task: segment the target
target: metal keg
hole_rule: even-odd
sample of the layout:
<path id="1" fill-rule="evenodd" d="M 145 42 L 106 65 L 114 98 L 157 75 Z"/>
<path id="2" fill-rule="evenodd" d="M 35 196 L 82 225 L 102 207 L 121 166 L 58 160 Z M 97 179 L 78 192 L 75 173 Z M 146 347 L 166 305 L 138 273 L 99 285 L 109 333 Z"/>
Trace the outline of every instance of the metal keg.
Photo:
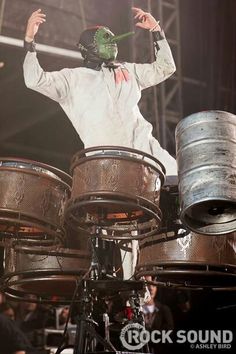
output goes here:
<path id="1" fill-rule="evenodd" d="M 228 112 L 212 110 L 196 113 L 189 116 L 184 119 L 177 125 L 176 132 L 176 144 L 179 184 L 180 204 L 181 212 L 180 217 L 184 225 L 193 231 L 207 235 L 218 235 L 230 233 L 236 230 L 236 116 Z"/>

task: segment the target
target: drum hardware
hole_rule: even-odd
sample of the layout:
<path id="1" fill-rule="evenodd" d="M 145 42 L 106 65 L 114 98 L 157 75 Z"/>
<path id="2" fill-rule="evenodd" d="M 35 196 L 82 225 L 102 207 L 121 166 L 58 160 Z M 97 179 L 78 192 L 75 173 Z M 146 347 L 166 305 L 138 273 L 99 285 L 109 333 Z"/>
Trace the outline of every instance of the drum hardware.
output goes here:
<path id="1" fill-rule="evenodd" d="M 29 222 L 26 222 L 26 218 L 23 220 L 21 220 L 21 215 L 17 221 L 16 220 L 13 212 L 9 213 L 11 214 L 2 211 L 0 218 L 0 233 L 1 243 L 5 244 L 8 238 L 18 240 L 25 244 L 31 244 L 37 245 L 48 246 L 57 244 L 61 245 L 64 241 L 65 231 L 63 226 L 59 229 L 51 230 L 49 235 L 48 226 L 42 222 L 40 228 L 37 221 L 33 222 L 33 216 Z"/>
<path id="2" fill-rule="evenodd" d="M 158 244 L 167 242 L 183 238 L 189 234 L 189 231 L 181 228 L 180 227 L 179 232 L 181 233 L 177 234 L 173 231 L 172 232 L 160 233 L 156 235 L 151 236 L 144 239 L 142 244 L 148 247 L 148 246 L 152 246 L 154 244 Z M 128 241 L 120 241 L 119 244 L 120 248 L 125 251 L 128 252 L 132 252 L 132 248 L 131 247 L 127 242 Z"/>
<path id="3" fill-rule="evenodd" d="M 125 293 L 129 292 L 134 291 L 138 292 L 143 290 L 144 282 L 140 280 L 141 281 L 133 280 L 125 280 L 112 278 L 108 276 L 108 277 L 101 279 L 96 280 L 92 280 L 88 279 L 87 281 L 88 285 L 88 289 L 95 295 L 98 295 L 99 297 L 112 296 L 116 295 L 116 294 L 124 292 Z"/>
<path id="4" fill-rule="evenodd" d="M 156 277 L 156 282 L 160 285 L 197 289 L 210 288 L 228 290 L 226 289 L 236 288 L 236 273 L 235 252 L 233 246 L 235 243 L 235 232 L 229 235 L 213 236 L 209 238 L 199 234 L 194 233 L 190 233 L 184 237 L 173 240 L 167 242 L 161 243 L 154 239 L 150 240 L 144 240 L 140 242 L 140 251 L 138 263 L 136 269 L 136 280 L 144 276 L 151 275 Z"/>
<path id="5" fill-rule="evenodd" d="M 89 238 L 92 245 L 92 255 L 90 271 L 88 279 L 83 279 L 78 289 L 78 294 L 72 297 L 79 299 L 80 308 L 79 313 L 76 318 L 77 327 L 74 348 L 74 354 L 94 352 L 92 353 L 101 352 L 96 350 L 98 343 L 107 351 L 116 352 L 116 349 L 110 341 L 109 332 L 110 323 L 108 314 L 104 312 L 103 315 L 104 327 L 105 333 L 104 338 L 97 332 L 98 324 L 93 318 L 93 308 L 94 302 L 101 301 L 108 296 L 114 296 L 120 292 L 132 292 L 130 299 L 135 316 L 134 315 L 133 322 L 141 319 L 138 304 L 138 291 L 143 289 L 143 281 L 122 280 L 113 275 L 113 269 L 109 267 L 109 259 L 106 263 L 103 258 L 104 254 L 102 247 L 100 247 L 102 243 L 111 245 L 114 243 L 101 239 L 99 236 L 100 231 L 99 228 L 93 238 Z M 56 353 L 60 353 L 66 347 L 62 345 Z M 73 301 L 70 305 L 73 306 Z"/>
<path id="6" fill-rule="evenodd" d="M 180 270 L 176 269 L 171 269 L 171 264 L 168 264 L 163 267 L 157 267 L 153 264 L 151 270 L 146 270 L 138 272 L 138 278 L 143 276 L 147 274 L 152 276 L 156 276 L 156 280 L 152 284 L 166 287 L 170 287 L 182 289 L 201 290 L 204 288 L 213 288 L 214 290 L 228 290 L 228 287 L 235 291 L 236 284 L 235 277 L 235 271 L 233 268 L 227 269 L 221 269 L 207 266 L 199 268 L 197 264 L 192 264 L 190 269 L 185 269 L 186 264 L 179 264 Z M 224 287 L 222 289 L 218 286 Z M 222 278 L 224 275 L 225 279 Z"/>
<path id="7" fill-rule="evenodd" d="M 64 235 L 58 230 L 58 237 L 54 239 L 48 238 L 48 235 L 37 229 L 29 228 L 20 228 L 17 225 L 13 230 L 12 226 L 8 228 L 13 231 L 6 231 L 6 225 L 4 225 L 4 231 L 0 232 L 0 245 L 7 248 L 9 244 L 8 240 L 12 241 L 12 245 L 24 246 L 41 246 L 50 248 L 61 247 L 64 242 Z"/>
<path id="8" fill-rule="evenodd" d="M 103 313 L 103 320 L 105 323 L 105 339 L 99 334 L 98 334 L 96 329 L 98 325 L 92 318 L 93 310 L 93 297 L 90 289 L 95 289 L 100 291 L 101 288 L 105 287 L 106 281 L 97 283 L 95 280 L 96 285 L 94 285 L 94 281 L 90 280 L 83 280 L 80 295 L 81 307 L 79 315 L 76 318 L 76 322 L 77 326 L 75 342 L 74 347 L 74 354 L 87 353 L 101 353 L 101 351 L 96 351 L 96 345 L 101 344 L 106 352 L 109 350 L 113 352 L 118 353 L 113 345 L 110 341 L 109 330 L 110 325 L 108 313 Z M 139 297 L 136 291 L 132 290 L 132 294 L 130 296 L 130 304 L 134 315 L 131 322 L 134 323 L 138 321 L 144 325 L 143 317 L 140 311 L 140 306 Z M 56 353 L 60 353 L 66 346 L 62 346 Z M 113 280 L 113 284 L 117 283 Z M 148 350 L 147 346 L 145 346 L 146 349 Z M 118 286 L 115 287 L 118 289 Z"/>
<path id="9" fill-rule="evenodd" d="M 135 323 L 138 323 L 144 326 L 145 328 L 145 324 L 143 315 L 141 311 L 140 298 L 138 294 L 135 290 L 132 290 L 130 295 L 129 297 L 129 301 L 130 307 L 132 311 L 132 317 L 131 321 Z"/>
<path id="10" fill-rule="evenodd" d="M 236 148 L 236 141 L 235 137 L 236 131 L 235 115 L 222 111 L 216 111 L 212 110 L 193 114 L 185 118 L 179 122 L 176 128 L 176 144 L 179 184 L 181 213 L 180 217 L 184 225 L 191 230 L 200 234 L 209 235 L 220 235 L 230 233 L 236 231 L 236 176 L 235 172 Z"/>
<path id="11" fill-rule="evenodd" d="M 109 350 L 117 352 L 113 346 L 108 340 L 104 339 L 97 333 L 96 328 L 98 325 L 92 318 L 92 298 L 86 283 L 85 279 L 82 284 L 81 310 L 81 313 L 77 316 L 76 320 L 77 324 L 77 328 L 74 349 L 74 354 L 78 354 L 87 353 L 90 351 L 94 353 L 96 352 L 96 346 L 99 342 L 104 348 L 104 350 Z"/>
<path id="12" fill-rule="evenodd" d="M 155 243 L 155 244 L 169 241 L 184 237 L 189 234 L 189 230 L 183 225 L 179 217 L 180 213 L 179 204 L 179 198 L 178 185 L 172 185 L 164 184 L 161 190 L 160 199 L 160 206 L 162 213 L 162 220 L 160 230 L 153 235 L 149 236 L 144 239 L 140 239 L 142 245 L 147 245 L 151 243 Z M 119 244 L 122 249 L 128 251 L 126 252 L 131 252 L 132 250 L 129 245 L 126 241 L 120 240 Z M 176 177 L 172 177 L 172 182 L 176 182 Z"/>
<path id="13" fill-rule="evenodd" d="M 123 280 L 122 272 L 118 278 L 118 273 L 116 267 L 117 266 L 114 261 L 116 256 L 115 254 L 116 250 L 114 242 L 107 241 L 101 238 L 101 230 L 97 227 L 96 234 L 90 238 L 92 252 L 90 277 L 89 278 L 86 285 L 90 292 L 100 297 L 105 296 L 112 296 L 120 292 L 129 292 L 133 290 L 138 291 L 143 289 L 143 281 L 129 280 Z M 118 260 L 119 266 L 121 266 L 121 259 Z"/>
<path id="14" fill-rule="evenodd" d="M 143 327 L 140 328 L 145 328 L 145 323 L 143 314 L 141 310 L 140 296 L 138 292 L 134 290 L 131 290 L 128 301 L 129 305 L 130 313 L 128 321 L 126 321 L 125 325 L 134 324 L 139 324 Z M 149 353 L 149 346 L 147 342 L 142 348 L 145 353 Z M 144 281 L 143 283 L 143 288 L 144 286 Z"/>
<path id="15" fill-rule="evenodd" d="M 102 237 L 108 240 L 123 240 L 142 239 L 150 236 L 156 233 L 161 222 L 162 215 L 161 210 L 155 211 L 152 210 L 152 205 L 143 199 L 141 204 L 141 198 L 137 199 L 128 198 L 127 195 L 122 196 L 127 200 L 125 202 L 117 199 L 113 201 L 113 197 L 111 194 L 107 200 L 104 194 L 100 194 L 99 198 L 103 201 L 97 200 L 81 200 L 77 199 L 78 204 L 67 207 L 67 214 L 71 215 L 67 221 L 73 229 L 82 231 L 89 235 L 93 235 L 95 228 L 99 227 L 103 230 Z M 94 207 L 97 203 L 99 206 L 96 214 L 94 217 L 91 213 L 80 216 L 73 214 L 74 208 L 83 209 L 84 206 L 89 206 L 90 204 Z M 115 213 L 117 212 L 109 213 L 108 211 L 111 204 L 111 199 L 114 204 L 122 209 L 126 211 L 122 213 Z M 139 208 L 140 210 L 135 212 L 129 211 L 135 208 Z M 103 208 L 100 207 L 103 202 Z M 137 220 L 137 216 L 139 216 L 139 220 Z"/>
<path id="16" fill-rule="evenodd" d="M 71 170 L 73 175 L 72 192 L 71 197 L 66 204 L 65 213 L 65 217 L 67 224 L 73 228 L 78 230 L 82 229 L 89 235 L 93 235 L 95 227 L 99 227 L 103 229 L 102 237 L 105 239 L 118 240 L 123 239 L 128 240 L 144 238 L 153 234 L 159 229 L 162 215 L 159 206 L 159 196 L 161 184 L 163 185 L 165 169 L 161 163 L 150 155 L 136 150 L 122 147 L 106 146 L 104 147 L 95 147 L 84 150 L 74 156 L 72 161 Z"/>
<path id="17" fill-rule="evenodd" d="M 143 281 L 122 280 L 116 277 L 117 272 L 110 265 L 109 260 L 103 260 L 104 253 L 107 251 L 106 247 L 101 247 L 101 244 L 109 244 L 109 249 L 114 243 L 100 238 L 100 230 L 98 229 L 96 235 L 89 239 L 94 248 L 92 255 L 81 250 L 72 250 L 58 247 L 52 248 L 35 246 L 32 250 L 32 247 L 19 245 L 19 241 L 9 240 L 11 247 L 6 248 L 6 267 L 5 274 L 3 278 L 3 288 L 6 294 L 15 299 L 26 301 L 32 295 L 37 298 L 29 299 L 29 302 L 52 303 L 59 303 L 63 304 L 74 303 L 83 303 L 82 312 L 77 319 L 78 327 L 78 337 L 75 347 L 75 353 L 87 352 L 94 349 L 95 343 L 89 339 L 96 338 L 96 343 L 101 343 L 105 350 L 115 351 L 114 346 L 110 343 L 108 333 L 106 334 L 105 339 L 96 332 L 96 324 L 91 317 L 93 301 L 97 298 L 102 298 L 108 295 L 113 296 L 119 292 L 130 293 L 132 290 L 131 301 L 135 315 L 133 321 L 140 318 L 137 308 L 137 292 L 143 289 Z M 81 283 L 83 291 L 81 296 L 77 289 L 81 290 Z M 57 300 L 51 300 L 54 295 L 58 296 Z M 109 330 L 108 322 L 106 322 L 106 330 Z M 81 348 L 86 348 L 86 351 L 81 351 Z M 69 257 L 72 262 L 67 262 Z M 84 264 L 89 266 L 84 268 Z"/>
<path id="18" fill-rule="evenodd" d="M 93 305 L 94 295 L 97 293 L 99 297 L 102 297 L 104 293 L 107 296 L 117 294 L 118 291 L 127 291 L 135 287 L 141 289 L 141 282 L 131 281 L 124 281 L 114 280 L 110 281 L 107 279 L 94 281 L 89 279 L 83 281 L 82 290 L 82 294 L 80 297 L 82 304 L 82 311 L 77 317 L 76 321 L 77 323 L 77 333 L 74 346 L 75 354 L 92 352 L 93 353 L 100 353 L 101 351 L 96 351 L 96 345 L 101 344 L 104 348 L 105 351 L 110 350 L 113 352 L 117 352 L 110 339 L 110 325 L 108 313 L 103 313 L 103 317 L 105 334 L 105 339 L 96 331 L 98 324 L 92 319 L 93 309 L 92 310 Z M 129 298 L 134 315 L 132 319 L 132 323 L 138 321 L 143 323 L 143 319 L 140 310 L 140 304 L 138 300 L 138 295 L 136 291 L 132 290 L 132 293 Z"/>
<path id="19" fill-rule="evenodd" d="M 95 280 L 106 278 L 116 278 L 118 274 L 116 267 L 121 268 L 122 264 L 121 265 L 120 253 L 119 255 L 119 260 L 116 245 L 114 242 L 110 242 L 105 240 L 101 237 L 101 229 L 96 227 L 95 234 L 90 239 L 92 253 L 90 279 Z M 122 272 L 120 270 L 119 274 L 122 276 Z"/>

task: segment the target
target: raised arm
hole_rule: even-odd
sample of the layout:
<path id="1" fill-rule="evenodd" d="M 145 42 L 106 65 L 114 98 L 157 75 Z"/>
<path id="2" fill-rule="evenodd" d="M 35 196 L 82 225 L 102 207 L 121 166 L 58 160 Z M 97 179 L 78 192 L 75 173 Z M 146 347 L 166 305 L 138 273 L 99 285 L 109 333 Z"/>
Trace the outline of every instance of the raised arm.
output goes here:
<path id="1" fill-rule="evenodd" d="M 23 66 L 23 70 L 25 83 L 27 87 L 39 92 L 56 101 L 59 102 L 65 98 L 68 94 L 69 88 L 68 82 L 70 74 L 70 69 L 64 69 L 60 71 L 52 72 L 45 72 L 40 65 L 37 58 L 34 39 L 39 29 L 40 25 L 46 21 L 46 15 L 41 12 L 41 9 L 36 10 L 38 11 L 33 12 L 28 21 L 24 41 L 24 46 L 27 51 Z"/>
<path id="2" fill-rule="evenodd" d="M 152 33 L 154 45 L 155 53 L 155 61 L 150 64 L 133 64 L 133 69 L 140 85 L 141 89 L 156 85 L 161 82 L 165 80 L 169 77 L 175 72 L 176 68 L 169 44 L 165 38 L 165 35 L 158 22 L 151 14 L 144 11 L 138 8 L 133 7 L 132 9 L 134 13 L 134 19 L 139 21 L 136 24 L 137 27 L 148 30 Z"/>

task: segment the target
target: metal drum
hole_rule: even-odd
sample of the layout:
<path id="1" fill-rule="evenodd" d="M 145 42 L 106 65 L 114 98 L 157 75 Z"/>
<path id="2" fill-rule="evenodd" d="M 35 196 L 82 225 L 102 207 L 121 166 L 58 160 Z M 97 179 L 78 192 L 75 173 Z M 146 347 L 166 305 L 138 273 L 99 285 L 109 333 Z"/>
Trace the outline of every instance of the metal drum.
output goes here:
<path id="1" fill-rule="evenodd" d="M 219 111 L 206 111 L 191 115 L 184 119 L 177 125 L 176 132 L 177 156 L 181 213 L 181 218 L 184 224 L 190 229 L 198 233 L 209 235 L 218 235 L 230 233 L 236 230 L 236 116 L 227 112 Z"/>
<path id="2" fill-rule="evenodd" d="M 43 247 L 16 247 L 6 248 L 5 259 L 5 273 L 2 280 L 2 286 L 7 295 L 14 298 L 22 300 L 32 295 L 36 302 L 49 302 L 66 303 L 72 300 L 78 281 L 89 271 L 91 260 L 91 253 L 89 249 L 78 250 L 63 248 L 58 248 L 54 250 Z"/>
<path id="3" fill-rule="evenodd" d="M 139 278 L 145 275 L 149 275 L 156 276 L 156 281 L 165 285 L 186 287 L 191 288 L 203 288 L 205 287 L 230 289 L 236 287 L 236 233 L 226 235 L 207 237 L 203 235 L 192 233 L 187 235 L 170 241 L 159 243 L 156 237 L 140 241 L 140 253 L 138 263 L 136 269 L 136 276 Z"/>
<path id="4" fill-rule="evenodd" d="M 0 238 L 5 239 L 10 237 L 18 239 L 22 239 L 34 241 L 39 240 L 44 244 L 49 240 L 61 239 L 64 235 L 64 207 L 66 202 L 70 195 L 72 181 L 70 176 L 63 172 L 55 168 L 42 163 L 23 159 L 13 158 L 0 158 Z"/>
<path id="5" fill-rule="evenodd" d="M 99 227 L 102 231 L 100 236 L 105 239 L 137 239 L 146 237 L 156 233 L 160 226 L 161 220 L 161 212 L 159 207 L 160 189 L 164 179 L 165 169 L 159 161 L 150 155 L 137 150 L 121 147 L 108 146 L 104 147 L 95 147 L 84 150 L 78 153 L 73 157 L 71 169 L 73 176 L 72 191 L 71 198 L 68 202 L 65 209 L 65 218 L 68 224 L 75 229 L 81 228 L 88 233 L 93 234 L 95 228 Z"/>

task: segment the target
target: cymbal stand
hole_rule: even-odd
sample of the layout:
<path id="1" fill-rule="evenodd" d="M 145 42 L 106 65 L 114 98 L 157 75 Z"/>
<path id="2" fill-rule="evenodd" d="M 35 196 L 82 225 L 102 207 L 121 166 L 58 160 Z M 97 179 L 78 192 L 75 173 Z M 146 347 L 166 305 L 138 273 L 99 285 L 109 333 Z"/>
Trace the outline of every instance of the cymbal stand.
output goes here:
<path id="1" fill-rule="evenodd" d="M 145 323 L 143 314 L 141 310 L 140 297 L 138 293 L 134 290 L 133 289 L 129 297 L 129 303 L 133 313 L 132 320 L 128 322 L 135 323 L 137 323 L 142 325 L 145 329 Z M 149 353 L 149 347 L 147 343 L 143 348 L 143 352 Z"/>
<path id="2" fill-rule="evenodd" d="M 132 322 L 141 324 L 141 325 L 145 326 L 144 318 L 142 313 L 141 308 L 139 294 L 134 290 L 133 289 L 129 297 L 129 303 L 132 310 L 132 314 L 133 314 L 132 318 Z"/>

